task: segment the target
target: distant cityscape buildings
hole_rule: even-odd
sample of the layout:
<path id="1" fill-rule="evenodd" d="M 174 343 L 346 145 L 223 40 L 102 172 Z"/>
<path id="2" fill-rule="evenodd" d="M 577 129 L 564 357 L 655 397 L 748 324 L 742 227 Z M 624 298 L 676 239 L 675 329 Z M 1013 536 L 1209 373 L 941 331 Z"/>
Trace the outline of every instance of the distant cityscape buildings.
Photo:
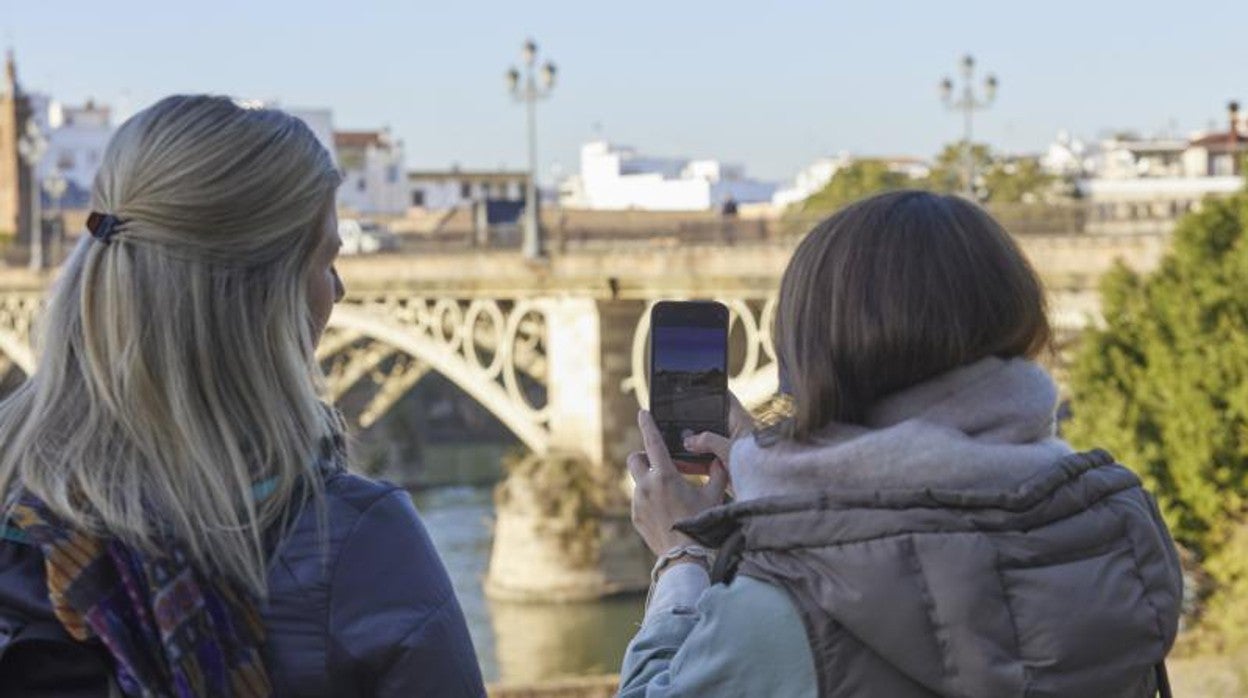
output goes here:
<path id="1" fill-rule="evenodd" d="M 703 211 L 723 207 L 726 203 L 747 204 L 770 202 L 776 188 L 776 184 L 747 178 L 741 166 L 729 165 L 713 159 L 666 158 L 645 156 L 632 148 L 613 145 L 602 139 L 583 144 L 580 153 L 580 172 L 561 183 L 559 197 L 560 205 L 566 208 L 604 210 Z"/>
<path id="2" fill-rule="evenodd" d="M 524 203 L 528 172 L 511 170 L 462 170 L 456 166 L 446 170 L 427 170 L 411 171 L 407 173 L 407 180 L 410 208 L 432 211 L 444 211 L 469 206 L 479 202 L 490 202 Z"/>
<path id="3" fill-rule="evenodd" d="M 1248 117 L 1234 101 L 1227 105 L 1225 129 L 1148 138 L 1123 133 L 1089 143 L 1062 131 L 1044 152 L 1033 157 L 1045 172 L 1067 183 L 1066 192 L 1089 206 L 1105 233 L 1118 221 L 1122 230 L 1143 231 L 1151 220 L 1161 225 L 1198 206 L 1204 196 L 1229 194 L 1243 186 L 1243 158 L 1248 155 Z M 746 176 L 745 168 L 712 158 L 656 157 L 597 138 L 580 146 L 579 172 L 556 183 L 557 191 L 542 194 L 543 205 L 595 211 L 736 211 L 739 205 L 762 215 L 775 214 L 821 190 L 848 165 L 868 159 L 916 181 L 928 177 L 931 163 L 916 157 L 860 157 L 845 152 L 813 160 L 783 186 Z M 304 121 L 330 153 L 344 180 L 338 192 L 338 206 L 351 217 L 415 218 L 436 222 L 450 216 L 476 221 L 476 225 L 514 224 L 523 210 L 528 171 L 459 168 L 407 170 L 405 144 L 388 129 L 336 130 L 330 108 L 297 108 L 286 110 Z M 0 89 L 0 230 L 26 237 L 28 223 L 21 218 L 37 186 L 44 211 L 89 208 L 92 183 L 106 147 L 117 126 L 112 108 L 92 100 L 73 106 L 44 94 L 23 90 L 17 80 L 17 65 L 9 52 Z M 47 145 L 33 175 L 18 155 L 17 143 L 26 132 L 28 120 L 35 122 Z M 47 187 L 51 180 L 62 180 L 64 187 Z"/>
<path id="4" fill-rule="evenodd" d="M 856 162 L 867 160 L 883 163 L 889 171 L 901 174 L 912 180 L 919 180 L 927 177 L 930 172 L 930 166 L 924 159 L 912 157 L 856 157 L 845 151 L 835 156 L 818 158 L 798 172 L 792 184 L 775 192 L 770 203 L 780 209 L 799 203 L 824 188 L 838 172 Z"/>
<path id="5" fill-rule="evenodd" d="M 21 236 L 29 230 L 29 224 L 26 218 L 30 196 L 30 170 L 22 161 L 18 149 L 18 143 L 23 134 L 24 126 L 30 114 L 29 100 L 21 88 L 17 78 L 17 71 L 13 54 L 9 50 L 5 60 L 3 82 L 0 86 L 0 232 Z"/>
<path id="6" fill-rule="evenodd" d="M 64 208 L 89 208 L 92 183 L 114 129 L 109 108 L 88 100 L 83 106 L 71 106 L 49 99 L 42 100 L 35 112 L 38 118 L 45 119 L 41 126 L 49 144 L 37 169 L 37 175 L 41 184 L 56 176 L 64 178 L 66 186 L 62 195 L 54 201 L 48 191 L 43 191 L 43 205 Z"/>
<path id="7" fill-rule="evenodd" d="M 1131 135 L 1119 135 L 1088 145 L 1063 132 L 1041 157 L 1041 164 L 1050 174 L 1074 180 L 1076 196 L 1093 207 L 1099 227 L 1093 226 L 1089 232 L 1112 232 L 1116 229 L 1143 231 L 1142 222 L 1154 221 L 1159 228 L 1176 217 L 1197 207 L 1205 196 L 1231 194 L 1244 186 L 1242 160 L 1248 153 L 1248 117 L 1240 111 L 1238 103 L 1232 101 L 1227 108 L 1226 131 L 1198 132 L 1184 138 L 1173 137 L 1143 138 Z"/>
<path id="8" fill-rule="evenodd" d="M 359 215 L 399 215 L 406 211 L 409 195 L 406 177 L 403 143 L 392 136 L 388 129 L 368 131 L 334 131 L 333 144 L 343 181 L 338 191 L 338 203 L 340 208 Z"/>

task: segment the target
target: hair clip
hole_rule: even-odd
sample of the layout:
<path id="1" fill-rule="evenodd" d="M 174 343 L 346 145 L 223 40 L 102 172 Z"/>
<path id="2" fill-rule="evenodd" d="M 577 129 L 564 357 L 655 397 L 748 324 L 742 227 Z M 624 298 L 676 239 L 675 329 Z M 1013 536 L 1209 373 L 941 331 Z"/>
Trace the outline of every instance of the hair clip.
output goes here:
<path id="1" fill-rule="evenodd" d="M 115 216 L 92 211 L 87 218 L 86 227 L 93 237 L 101 242 L 108 243 L 117 232 L 117 226 L 121 225 L 123 222 Z"/>

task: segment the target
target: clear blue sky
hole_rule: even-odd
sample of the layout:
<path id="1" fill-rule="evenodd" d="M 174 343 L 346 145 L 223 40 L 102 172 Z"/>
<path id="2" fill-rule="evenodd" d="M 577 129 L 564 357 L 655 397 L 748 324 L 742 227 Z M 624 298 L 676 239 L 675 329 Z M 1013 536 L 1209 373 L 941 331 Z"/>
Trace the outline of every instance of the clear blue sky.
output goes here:
<path id="1" fill-rule="evenodd" d="M 525 158 L 522 112 L 505 94 L 503 75 L 528 34 L 562 70 L 554 98 L 538 107 L 543 179 L 556 164 L 575 172 L 578 146 L 600 124 L 604 136 L 654 154 L 714 157 L 745 164 L 756 175 L 785 179 L 818 155 L 832 153 L 933 155 L 943 143 L 960 137 L 960 120 L 939 104 L 936 86 L 967 50 L 1002 80 L 997 104 L 977 120 L 977 132 L 995 147 L 1011 151 L 1039 151 L 1063 128 L 1085 137 L 1122 127 L 1151 134 L 1175 125 L 1180 132 L 1224 123 L 1224 103 L 1233 96 L 1248 104 L 1248 0 L 979 2 L 950 1 L 754 2 L 683 0 L 611 2 L 439 1 L 381 3 L 267 0 L 178 3 L 161 0 L 64 1 L 0 0 L 0 42 L 15 48 L 24 85 L 74 103 L 90 96 L 131 110 L 178 91 L 205 91 L 276 100 L 287 106 L 331 106 L 338 128 L 392 127 L 405 142 L 409 167 L 519 167 Z"/>

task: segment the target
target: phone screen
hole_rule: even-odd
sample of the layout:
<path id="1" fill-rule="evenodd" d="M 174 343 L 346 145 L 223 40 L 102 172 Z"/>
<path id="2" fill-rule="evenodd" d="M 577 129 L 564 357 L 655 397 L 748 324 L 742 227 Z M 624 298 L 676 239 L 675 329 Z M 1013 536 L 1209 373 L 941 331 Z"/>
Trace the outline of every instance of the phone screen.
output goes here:
<path id="1" fill-rule="evenodd" d="M 654 328 L 654 376 L 656 383 L 652 405 L 652 412 L 656 420 L 667 421 L 716 423 L 721 420 L 726 387 L 724 366 L 726 362 L 724 332 L 716 328 L 678 326 Z"/>
<path id="2" fill-rule="evenodd" d="M 722 305 L 710 303 L 674 303 L 665 308 L 656 309 L 651 328 L 651 412 L 674 455 L 682 454 L 681 435 L 684 430 L 725 432 L 727 397 L 727 343 L 726 310 Z"/>

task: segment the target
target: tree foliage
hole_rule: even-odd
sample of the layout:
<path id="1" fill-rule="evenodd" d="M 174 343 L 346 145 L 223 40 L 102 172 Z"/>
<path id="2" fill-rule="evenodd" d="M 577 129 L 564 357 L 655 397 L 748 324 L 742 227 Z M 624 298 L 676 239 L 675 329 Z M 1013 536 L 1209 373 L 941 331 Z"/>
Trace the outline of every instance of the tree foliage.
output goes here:
<path id="1" fill-rule="evenodd" d="M 1077 447 L 1104 447 L 1136 471 L 1154 494 L 1175 538 L 1199 556 L 1216 584 L 1232 585 L 1242 566 L 1230 565 L 1230 543 L 1246 519 L 1248 499 L 1248 196 L 1248 191 L 1223 200 L 1206 199 L 1200 211 L 1183 219 L 1176 228 L 1171 249 L 1155 272 L 1144 276 L 1120 266 L 1101 281 L 1105 327 L 1088 331 L 1072 367 L 1073 416 L 1065 433 Z"/>
<path id="2" fill-rule="evenodd" d="M 985 144 L 972 144 L 972 158 L 974 162 L 976 175 L 976 199 L 988 203 L 1029 203 L 1041 199 L 1050 188 L 1055 178 L 1044 172 L 1038 159 L 1034 157 L 1005 158 L 997 155 Z M 946 145 L 936 157 L 924 187 L 943 193 L 963 192 L 964 168 L 964 146 L 961 141 Z"/>
<path id="3" fill-rule="evenodd" d="M 911 186 L 909 178 L 904 174 L 892 171 L 885 163 L 877 160 L 863 159 L 854 162 L 838 170 L 824 188 L 807 198 L 802 205 L 802 213 L 825 213 L 834 211 L 849 203 L 870 195 Z"/>
<path id="4" fill-rule="evenodd" d="M 964 140 L 946 144 L 935 158 L 923 188 L 943 193 L 959 193 L 964 191 L 964 176 L 965 151 Z M 982 176 L 994 163 L 993 155 L 987 144 L 973 143 L 971 147 L 972 158 L 977 173 Z"/>
<path id="5" fill-rule="evenodd" d="M 807 198 L 800 207 L 801 214 L 822 214 L 834 211 L 849 203 L 873 194 L 903 188 L 917 188 L 943 193 L 959 193 L 963 191 L 964 166 L 962 142 L 946 144 L 937 156 L 927 177 L 914 180 L 902 172 L 893 170 L 886 161 L 875 159 L 858 160 L 838 170 L 824 188 Z M 1028 203 L 1042 199 L 1055 179 L 1043 171 L 1037 158 L 1003 158 L 996 156 L 986 144 L 972 144 L 972 153 L 976 169 L 976 192 L 978 200 L 988 203 Z"/>
<path id="6" fill-rule="evenodd" d="M 1037 202 L 1044 198 L 1054 181 L 1054 177 L 1044 172 L 1038 160 L 1032 156 L 1008 161 L 996 161 L 983 173 L 982 182 L 986 200 L 992 203 L 1030 203 Z"/>

